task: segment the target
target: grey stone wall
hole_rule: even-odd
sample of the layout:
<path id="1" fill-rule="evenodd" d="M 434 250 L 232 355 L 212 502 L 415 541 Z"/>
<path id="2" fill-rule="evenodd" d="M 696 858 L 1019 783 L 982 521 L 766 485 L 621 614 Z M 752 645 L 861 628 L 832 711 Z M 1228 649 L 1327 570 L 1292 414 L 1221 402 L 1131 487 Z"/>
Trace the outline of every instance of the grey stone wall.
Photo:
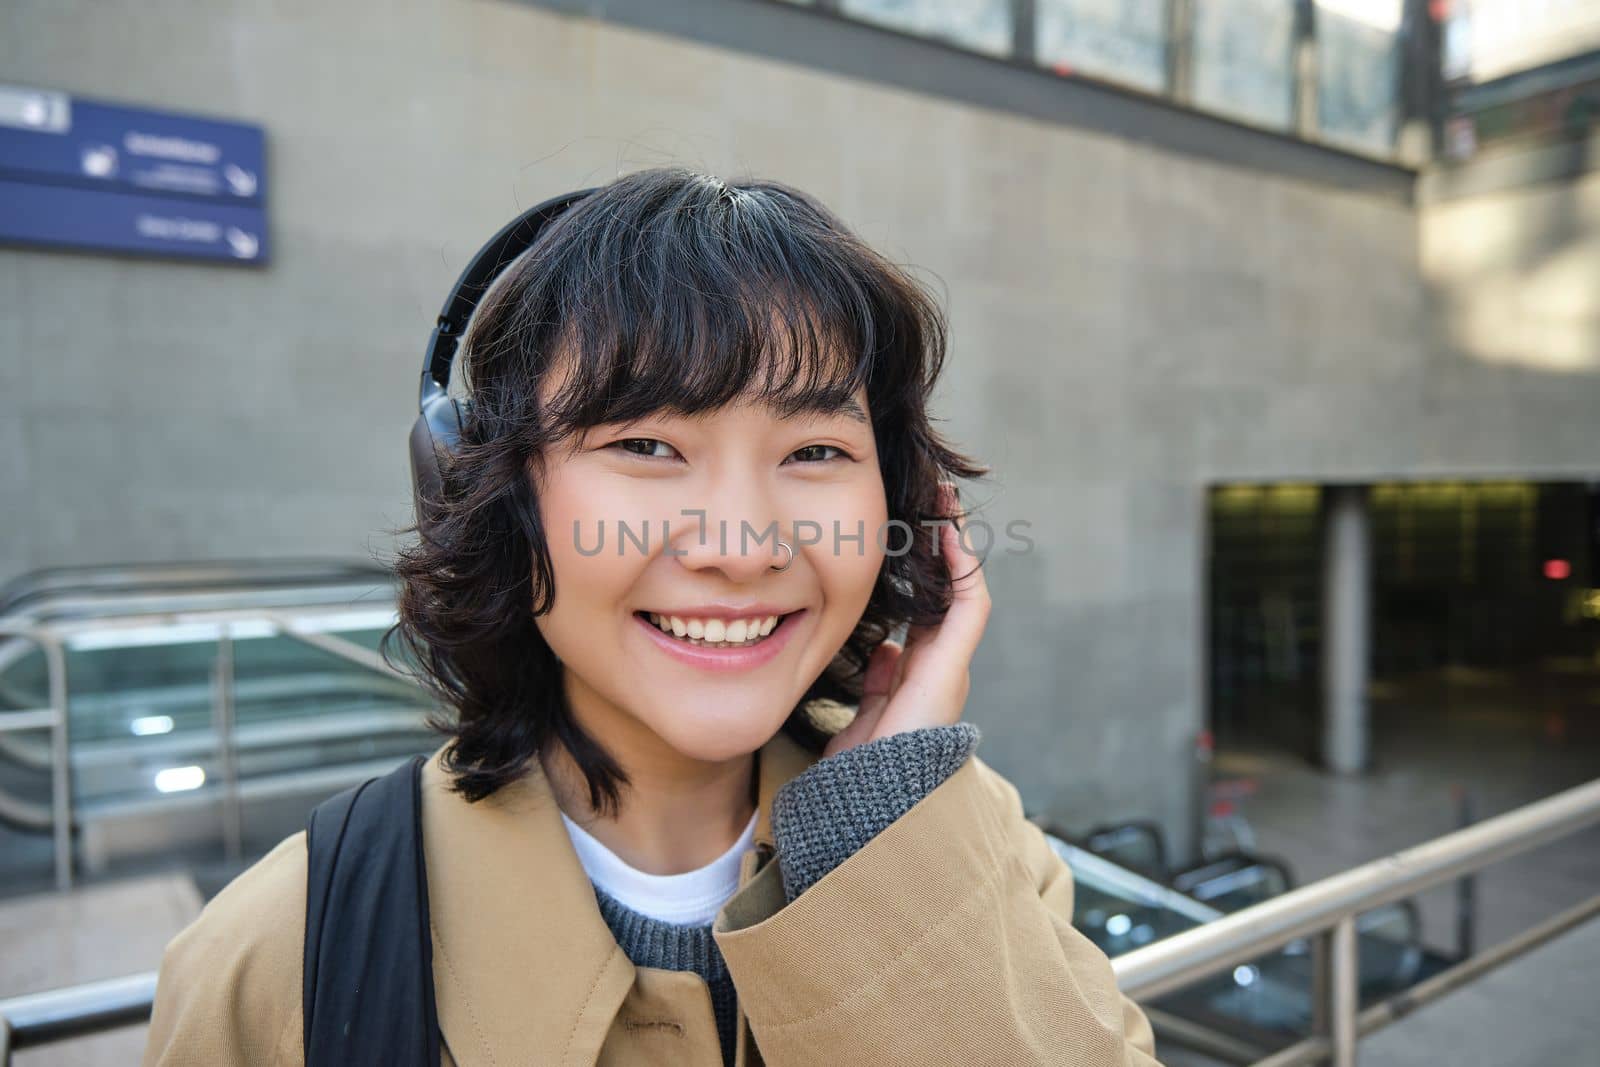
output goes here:
<path id="1" fill-rule="evenodd" d="M 162 0 L 132 6 L 14 0 L 0 14 L 0 67 L 8 81 L 261 122 L 269 131 L 273 265 L 258 271 L 0 249 L 0 500 L 5 500 L 0 575 L 73 562 L 383 551 L 410 513 L 406 451 L 422 342 L 447 286 L 475 246 L 522 206 L 638 167 L 670 162 L 778 177 L 814 192 L 892 257 L 917 265 L 946 294 L 954 346 L 940 401 L 950 434 L 997 468 L 980 514 L 998 529 L 1014 518 L 1032 523 L 1033 553 L 991 557 L 997 609 L 979 656 L 970 716 L 987 730 L 983 756 L 1018 784 L 1028 805 L 1075 829 L 1113 818 L 1156 817 L 1187 847 L 1190 745 L 1203 722 L 1204 489 L 1220 479 L 1348 479 L 1586 468 L 1594 439 L 1578 417 L 1600 401 L 1592 348 L 1555 369 L 1506 368 L 1470 342 L 1477 299 L 1451 271 L 1448 244 L 1421 270 L 1417 210 L 1406 203 L 692 42 L 500 0 L 407 0 L 381 5 Z M 1476 224 L 1439 215 L 1432 234 L 1471 233 Z"/>

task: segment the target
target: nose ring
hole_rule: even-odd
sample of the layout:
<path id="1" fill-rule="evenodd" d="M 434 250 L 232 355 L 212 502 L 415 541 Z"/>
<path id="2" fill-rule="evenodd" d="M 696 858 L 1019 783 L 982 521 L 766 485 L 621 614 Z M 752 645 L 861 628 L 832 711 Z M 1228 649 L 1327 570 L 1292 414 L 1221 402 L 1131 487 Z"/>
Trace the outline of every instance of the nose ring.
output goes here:
<path id="1" fill-rule="evenodd" d="M 792 547 L 780 540 L 777 544 L 788 552 L 788 558 L 782 567 L 775 566 L 771 568 L 780 572 L 786 570 L 792 563 L 794 557 Z"/>

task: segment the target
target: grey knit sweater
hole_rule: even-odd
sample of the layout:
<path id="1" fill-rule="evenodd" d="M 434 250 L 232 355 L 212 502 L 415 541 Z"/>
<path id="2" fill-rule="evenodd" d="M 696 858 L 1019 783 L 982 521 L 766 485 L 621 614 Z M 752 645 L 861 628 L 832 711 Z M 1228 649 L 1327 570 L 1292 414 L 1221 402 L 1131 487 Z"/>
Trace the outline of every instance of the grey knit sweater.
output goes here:
<path id="1" fill-rule="evenodd" d="M 819 761 L 777 790 L 771 815 L 776 851 L 786 898 L 790 902 L 857 851 L 957 771 L 976 748 L 980 735 L 975 725 L 960 723 L 951 726 L 920 729 L 877 739 Z M 695 972 L 709 987 L 725 1065 L 731 1066 L 734 1059 L 735 987 L 711 933 L 712 926 L 676 925 L 639 914 L 595 886 L 600 911 L 621 948 L 635 965 Z"/>

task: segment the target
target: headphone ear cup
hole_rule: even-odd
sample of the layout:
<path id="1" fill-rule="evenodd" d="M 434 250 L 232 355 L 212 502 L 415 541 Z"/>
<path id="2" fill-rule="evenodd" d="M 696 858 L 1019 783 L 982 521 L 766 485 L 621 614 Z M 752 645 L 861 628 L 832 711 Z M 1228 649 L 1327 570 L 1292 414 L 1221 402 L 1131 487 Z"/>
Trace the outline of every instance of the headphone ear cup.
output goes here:
<path id="1" fill-rule="evenodd" d="M 471 401 L 460 403 L 441 389 L 423 404 L 411 431 L 409 443 L 416 524 L 425 537 L 434 530 L 443 494 L 442 466 L 446 461 L 457 453 L 462 425 L 470 415 Z"/>

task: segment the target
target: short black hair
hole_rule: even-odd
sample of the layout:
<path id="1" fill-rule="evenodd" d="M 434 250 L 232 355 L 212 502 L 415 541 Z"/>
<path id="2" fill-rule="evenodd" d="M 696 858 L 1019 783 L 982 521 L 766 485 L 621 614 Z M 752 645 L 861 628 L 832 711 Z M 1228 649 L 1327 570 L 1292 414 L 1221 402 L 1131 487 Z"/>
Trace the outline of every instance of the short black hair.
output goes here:
<path id="1" fill-rule="evenodd" d="M 818 699 L 857 705 L 870 652 L 901 623 L 936 624 L 950 607 L 950 580 L 935 542 L 918 522 L 937 517 L 937 483 L 989 473 L 943 442 L 926 409 L 945 357 L 947 329 L 938 304 L 919 281 L 867 245 L 813 197 L 772 179 L 727 180 L 682 167 L 659 167 L 622 175 L 564 211 L 489 289 L 464 339 L 462 362 L 472 404 L 457 455 L 445 464 L 435 527 L 396 531 L 421 535 L 395 559 L 400 618 L 379 644 L 387 661 L 397 638 L 419 679 L 440 705 L 429 723 L 452 739 L 444 756 L 455 790 L 472 802 L 515 780 L 547 745 L 563 745 L 584 775 L 595 810 L 616 812 L 627 780 L 621 766 L 575 722 L 565 697 L 560 663 L 534 623 L 553 604 L 554 582 L 533 474 L 546 445 L 570 439 L 587 427 L 667 410 L 686 415 L 715 411 L 739 399 L 765 402 L 783 413 L 835 410 L 865 383 L 890 518 L 903 520 L 918 534 L 910 551 L 888 556 L 858 627 L 788 717 L 783 729 L 816 751 L 827 739 L 805 706 Z M 561 389 L 542 407 L 539 387 L 558 363 L 567 368 Z"/>

